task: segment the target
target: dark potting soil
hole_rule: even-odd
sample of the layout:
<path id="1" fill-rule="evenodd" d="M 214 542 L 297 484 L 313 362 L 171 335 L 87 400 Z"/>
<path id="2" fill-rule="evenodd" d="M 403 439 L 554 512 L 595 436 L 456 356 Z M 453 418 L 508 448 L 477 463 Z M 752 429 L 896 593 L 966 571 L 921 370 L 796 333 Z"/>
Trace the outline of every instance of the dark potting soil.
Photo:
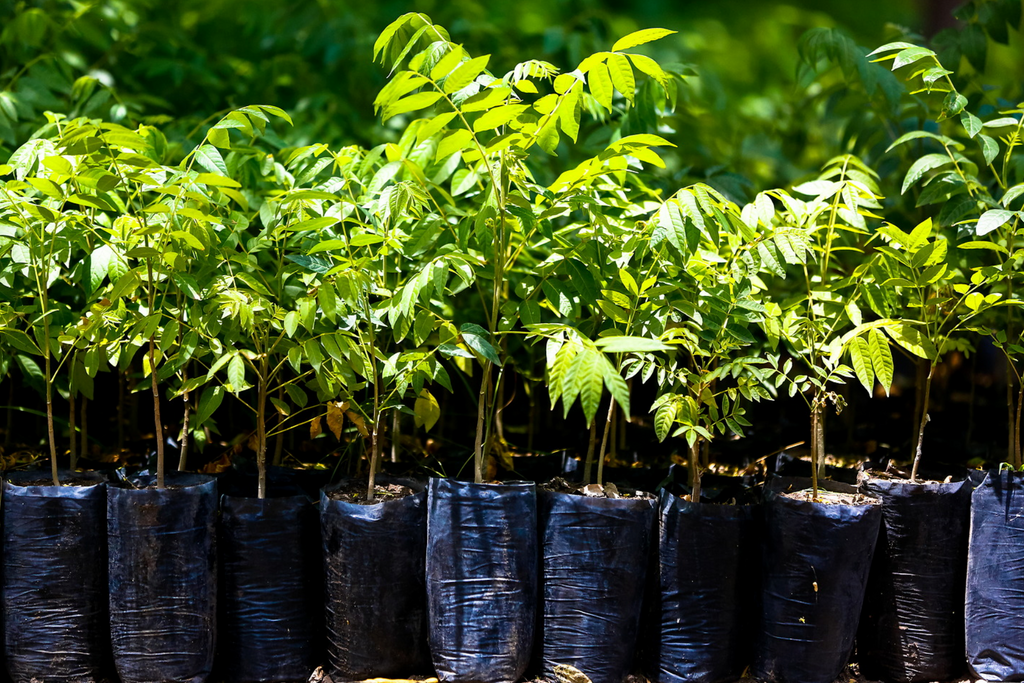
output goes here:
<path id="1" fill-rule="evenodd" d="M 332 500 L 357 504 L 374 504 L 383 500 L 395 500 L 417 493 L 410 487 L 394 483 L 375 485 L 375 500 L 371 502 L 367 500 L 367 483 L 356 480 L 346 480 L 325 493 Z"/>
<path id="2" fill-rule="evenodd" d="M 817 499 L 815 499 L 811 488 L 793 492 L 780 494 L 790 499 L 828 505 L 878 505 L 882 502 L 876 498 L 858 493 L 843 493 L 819 489 Z"/>
<path id="3" fill-rule="evenodd" d="M 613 499 L 632 499 L 655 500 L 656 496 L 650 493 L 629 488 L 619 489 L 613 482 L 602 485 L 594 484 L 584 485 L 580 483 L 570 482 L 560 477 L 556 477 L 545 483 L 538 486 L 538 488 L 555 493 L 561 493 L 589 497 Z"/>

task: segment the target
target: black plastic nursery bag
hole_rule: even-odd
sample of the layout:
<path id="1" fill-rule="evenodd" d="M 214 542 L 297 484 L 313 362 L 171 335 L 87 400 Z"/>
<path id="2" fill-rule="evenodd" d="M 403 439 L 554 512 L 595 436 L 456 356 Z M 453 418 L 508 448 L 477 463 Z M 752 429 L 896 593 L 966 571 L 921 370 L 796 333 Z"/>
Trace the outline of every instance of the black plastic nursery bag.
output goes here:
<path id="1" fill-rule="evenodd" d="M 656 683 L 718 683 L 737 680 L 750 662 L 757 619 L 759 560 L 756 548 L 754 506 L 695 504 L 662 490 L 655 557 L 653 562 L 642 646 L 645 676 Z"/>
<path id="2" fill-rule="evenodd" d="M 645 577 L 655 518 L 655 500 L 639 498 L 597 498 L 542 490 L 539 494 L 539 511 L 541 556 L 539 629 L 535 645 L 534 659 L 542 676 L 553 680 L 555 665 L 570 665 L 580 670 L 594 683 L 621 683 L 630 672 L 640 621 Z"/>
<path id="3" fill-rule="evenodd" d="M 110 659 L 107 614 L 106 515 L 106 488 L 102 476 L 63 472 L 61 479 L 88 480 L 89 484 L 68 486 L 36 485 L 36 480 L 49 478 L 49 472 L 27 472 L 10 475 L 3 485 L 3 611 L 4 651 L 7 669 L 14 683 L 63 680 L 84 683 L 103 680 Z"/>
<path id="4" fill-rule="evenodd" d="M 441 681 L 488 683 L 514 683 L 523 675 L 530 661 L 535 625 L 538 571 L 536 490 L 534 483 L 478 484 L 431 478 L 428 489 L 428 535 L 426 563 L 430 645 L 435 668 Z"/>
<path id="5" fill-rule="evenodd" d="M 201 683 L 209 675 L 213 663 L 216 628 L 216 482 L 206 475 L 167 473 L 167 489 L 108 487 L 109 592 L 111 638 L 116 669 L 123 683 Z M 144 475 L 129 482 L 138 488 L 152 485 L 156 478 Z"/>
<path id="6" fill-rule="evenodd" d="M 320 632 L 323 604 L 317 511 L 307 496 L 264 498 L 221 496 L 219 633 L 217 670 L 228 680 L 246 683 L 307 680 L 320 661 Z"/>
<path id="7" fill-rule="evenodd" d="M 336 680 L 359 680 L 377 677 L 403 677 L 432 672 L 427 641 L 427 621 L 425 571 L 426 539 L 426 491 L 366 505 L 330 499 L 329 489 L 321 495 L 321 526 L 324 570 L 326 586 L 327 651 L 329 673 Z"/>
<path id="8" fill-rule="evenodd" d="M 1009 471 L 993 472 L 974 491 L 972 499 L 970 542 L 968 560 L 966 602 L 966 647 L 968 663 L 978 678 L 994 681 L 1024 681 L 1024 474 Z"/>
<path id="9" fill-rule="evenodd" d="M 972 489 L 969 482 L 912 484 L 870 479 L 864 489 L 882 500 L 882 522 L 858 631 L 857 650 L 862 673 L 868 678 L 904 683 L 949 680 L 959 676 L 964 668 L 964 615 L 963 610 L 967 562 L 967 549 Z"/>
<path id="10" fill-rule="evenodd" d="M 846 665 L 852 649 L 881 518 L 881 506 L 877 504 L 855 505 L 828 504 L 797 500 L 770 491 L 766 496 L 763 559 L 762 621 L 757 640 L 753 669 L 755 679 L 785 683 L 832 683 Z M 821 486 L 849 492 L 855 488 L 823 481 Z"/>

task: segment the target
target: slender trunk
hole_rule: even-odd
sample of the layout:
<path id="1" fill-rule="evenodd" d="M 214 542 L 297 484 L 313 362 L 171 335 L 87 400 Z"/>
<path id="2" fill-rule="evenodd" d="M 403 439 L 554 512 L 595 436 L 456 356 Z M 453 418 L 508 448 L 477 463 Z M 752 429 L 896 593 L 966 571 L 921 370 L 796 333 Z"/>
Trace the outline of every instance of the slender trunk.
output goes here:
<path id="1" fill-rule="evenodd" d="M 701 494 L 701 478 L 699 461 L 700 455 L 700 440 L 697 440 L 689 449 L 690 470 L 691 484 L 691 493 L 690 500 L 694 503 L 699 503 Z"/>
<path id="2" fill-rule="evenodd" d="M 124 421 L 125 381 L 124 374 L 119 368 L 117 372 L 118 382 L 118 393 L 117 416 L 117 447 L 120 452 L 124 447 Z"/>
<path id="3" fill-rule="evenodd" d="M 398 463 L 398 443 L 400 435 L 400 411 L 397 409 L 392 409 L 392 416 L 391 453 L 391 463 Z"/>
<path id="4" fill-rule="evenodd" d="M 178 467 L 178 471 L 185 471 L 187 468 L 187 463 L 190 440 L 190 395 L 187 388 L 188 382 L 188 366 L 187 362 L 183 368 L 182 380 L 184 385 L 183 394 L 183 408 L 184 408 L 181 433 L 179 438 L 180 452 Z"/>
<path id="5" fill-rule="evenodd" d="M 818 410 L 818 415 L 814 437 L 817 448 L 817 475 L 820 480 L 826 478 L 826 460 L 825 437 L 825 430 L 827 417 L 826 408 L 826 398 L 822 395 Z"/>
<path id="6" fill-rule="evenodd" d="M 272 462 L 274 466 L 281 466 L 283 456 L 284 440 L 284 433 L 282 427 L 284 420 L 284 416 L 279 413 L 276 422 L 276 428 L 278 432 L 275 438 L 275 444 L 273 458 Z M 283 390 L 279 390 L 279 399 L 283 400 Z"/>
<path id="7" fill-rule="evenodd" d="M 499 443 L 504 441 L 503 411 L 505 406 L 505 373 L 501 373 L 496 384 L 495 395 L 496 393 L 495 402 L 494 431 Z M 505 351 L 505 344 L 503 343 L 503 354 Z"/>
<path id="8" fill-rule="evenodd" d="M 372 503 L 375 499 L 375 479 L 380 456 L 380 421 L 375 418 L 371 432 L 371 454 L 369 466 L 367 501 Z"/>
<path id="9" fill-rule="evenodd" d="M 45 362 L 46 383 L 45 387 L 47 412 L 47 427 L 48 431 L 52 481 L 54 486 L 60 486 L 58 474 L 57 461 L 57 455 L 55 434 L 53 412 L 52 389 L 51 360 L 50 348 L 46 347 Z M 48 332 L 43 332 L 46 336 L 45 343 L 49 345 L 49 339 Z"/>
<path id="10" fill-rule="evenodd" d="M 614 400 L 610 400 L 605 426 L 603 433 L 600 450 L 600 456 L 598 460 L 597 485 L 603 486 L 603 470 L 607 446 L 614 422 L 616 404 Z"/>
<path id="11" fill-rule="evenodd" d="M 597 423 L 595 419 L 590 426 L 588 448 L 585 463 L 582 484 L 589 485 L 591 481 L 591 476 L 597 439 L 596 436 Z"/>
<path id="12" fill-rule="evenodd" d="M 913 465 L 911 476 L 911 483 L 917 482 L 918 471 L 923 449 L 923 442 L 925 427 L 930 419 L 928 414 L 931 384 L 934 373 L 935 365 L 929 361 L 929 366 L 924 390 L 923 405 L 923 410 L 920 423 L 918 430 L 916 450 Z"/>
<path id="13" fill-rule="evenodd" d="M 78 449 L 76 427 L 76 403 L 74 391 L 69 388 L 69 448 L 70 470 L 74 472 L 77 462 L 77 457 Z"/>
<path id="14" fill-rule="evenodd" d="M 14 422 L 14 414 L 15 384 L 13 376 L 9 374 L 8 378 L 9 382 L 8 397 L 8 406 L 4 441 L 4 449 L 9 450 L 12 440 L 12 434 Z"/>
<path id="15" fill-rule="evenodd" d="M 487 404 L 487 398 L 489 391 L 492 365 L 488 361 L 483 369 L 479 394 L 474 456 L 474 478 L 476 483 L 482 483 L 484 479 L 484 469 L 486 464 L 484 439 L 485 431 L 485 423 Z"/>
<path id="16" fill-rule="evenodd" d="M 921 421 L 923 415 L 922 410 L 924 403 L 924 388 L 927 378 L 927 368 L 923 359 L 915 359 L 915 403 L 913 420 L 911 425 L 912 433 L 911 443 L 911 449 L 916 442 Z"/>
<path id="17" fill-rule="evenodd" d="M 972 441 L 975 421 L 975 407 L 977 380 L 976 382 L 977 362 L 977 352 L 971 356 L 970 391 L 968 405 L 968 414 L 967 427 L 965 431 L 965 449 L 969 449 Z"/>
<path id="18" fill-rule="evenodd" d="M 529 394 L 529 409 L 527 431 L 527 451 L 532 453 L 534 449 L 535 425 L 537 414 L 537 410 L 536 391 L 538 390 L 535 385 Z"/>
<path id="19" fill-rule="evenodd" d="M 1014 449 L 1015 458 L 1013 462 L 1014 467 L 1019 470 L 1022 464 L 1021 441 L 1021 426 L 1022 410 L 1024 410 L 1024 383 L 1021 383 L 1017 401 L 1017 408 L 1014 439 L 1015 444 Z"/>
<path id="20" fill-rule="evenodd" d="M 164 443 L 161 413 L 161 403 L 159 391 L 156 363 L 155 340 L 151 337 L 149 341 L 149 350 L 152 396 L 153 396 L 153 411 L 155 426 L 157 461 L 157 489 L 165 489 L 165 476 Z"/>
<path id="21" fill-rule="evenodd" d="M 80 455 L 86 457 L 89 455 L 88 434 L 88 407 L 89 399 L 83 395 L 81 409 L 81 438 Z M 74 469 L 77 463 L 71 467 Z"/>
<path id="22" fill-rule="evenodd" d="M 618 456 L 617 435 L 619 428 L 619 415 L 620 411 L 615 411 L 615 412 L 611 419 L 611 430 L 609 438 L 609 454 L 613 459 Z"/>
<path id="23" fill-rule="evenodd" d="M 259 379 L 257 403 L 257 458 L 258 480 L 258 498 L 263 500 L 266 496 L 266 453 L 267 449 L 266 428 L 267 383 L 266 378 L 268 370 L 265 359 L 261 364 L 261 374 Z"/>
<path id="24" fill-rule="evenodd" d="M 625 411 L 622 411 L 620 417 L 620 424 L 618 429 L 617 429 L 619 442 L 618 447 L 619 452 L 625 451 L 627 447 L 627 426 L 630 420 L 630 416 L 625 413 Z M 627 382 L 627 387 L 630 394 L 632 396 L 633 378 L 630 378 Z"/>
<path id="25" fill-rule="evenodd" d="M 1014 403 L 1014 378 L 1012 365 L 1007 358 L 1006 365 L 1006 397 L 1008 416 L 1008 455 L 1007 460 L 1012 463 L 1016 464 L 1015 412 Z"/>
<path id="26" fill-rule="evenodd" d="M 818 464 L 819 456 L 818 427 L 820 418 L 819 413 L 819 401 L 817 395 L 812 402 L 811 417 L 811 435 L 812 487 L 812 497 L 814 501 L 818 501 Z"/>

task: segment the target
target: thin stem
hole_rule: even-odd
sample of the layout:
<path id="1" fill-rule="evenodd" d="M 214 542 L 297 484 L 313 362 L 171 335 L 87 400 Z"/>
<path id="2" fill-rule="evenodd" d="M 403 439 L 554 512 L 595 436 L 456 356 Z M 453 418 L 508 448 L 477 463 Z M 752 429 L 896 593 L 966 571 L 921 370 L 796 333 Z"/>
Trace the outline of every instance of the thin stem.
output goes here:
<path id="1" fill-rule="evenodd" d="M 257 458 L 258 480 L 258 498 L 263 500 L 266 496 L 266 469 L 267 433 L 266 424 L 267 383 L 265 379 L 265 374 L 267 367 L 265 357 L 261 362 L 261 375 L 258 388 L 257 421 Z"/>
<path id="2" fill-rule="evenodd" d="M 697 439 L 689 449 L 689 458 L 691 485 L 691 493 L 690 500 L 694 503 L 699 503 L 701 494 L 701 477 L 699 459 L 700 439 Z"/>
<path id="3" fill-rule="evenodd" d="M 917 480 L 918 471 L 923 449 L 923 442 L 925 427 L 930 420 L 928 413 L 930 397 L 931 382 L 934 374 L 935 364 L 930 362 L 930 365 L 925 385 L 923 401 L 923 410 L 919 428 L 916 451 L 911 476 L 911 482 L 915 483 Z"/>
<path id="4" fill-rule="evenodd" d="M 180 453 L 178 467 L 178 471 L 185 471 L 187 468 L 187 463 L 190 439 L 190 397 L 188 387 L 188 363 L 186 363 L 182 370 L 182 379 L 184 387 L 183 392 L 183 400 L 184 408 L 181 433 L 179 438 L 180 448 Z"/>
<path id="5" fill-rule="evenodd" d="M 484 439 L 488 389 L 490 385 L 491 371 L 492 365 L 488 362 L 484 367 L 482 375 L 478 400 L 478 406 L 474 454 L 474 483 L 483 483 L 484 479 L 485 458 L 484 447 Z"/>
<path id="6" fill-rule="evenodd" d="M 603 433 L 600 450 L 600 456 L 598 460 L 597 485 L 603 486 L 603 468 L 610 434 L 614 425 L 614 421 L 616 402 L 610 399 L 605 426 Z"/>
<path id="7" fill-rule="evenodd" d="M 819 412 L 819 408 L 818 397 L 816 396 L 812 403 L 811 412 L 811 437 L 812 483 L 812 498 L 816 503 L 818 500 L 818 463 L 819 457 L 817 432 L 818 434 Z"/>
<path id="8" fill-rule="evenodd" d="M 398 443 L 400 432 L 400 413 L 398 409 L 392 409 L 392 416 L 391 443 L 391 463 L 398 463 Z"/>
<path id="9" fill-rule="evenodd" d="M 80 451 L 82 455 L 87 457 L 89 455 L 88 440 L 88 409 L 89 397 L 83 396 L 81 404 L 81 446 Z M 72 471 L 77 466 L 77 462 L 72 465 Z"/>
<path id="10" fill-rule="evenodd" d="M 588 450 L 585 462 L 583 478 L 583 485 L 590 485 L 596 442 L 596 429 L 597 425 L 596 420 L 592 422 L 589 433 Z"/>
<path id="11" fill-rule="evenodd" d="M 69 438 L 70 442 L 69 447 L 70 469 L 74 471 L 77 459 L 76 409 L 75 392 L 69 388 Z"/>
<path id="12" fill-rule="evenodd" d="M 1015 445 L 1014 450 L 1014 457 L 1013 464 L 1016 469 L 1020 469 L 1022 464 L 1021 441 L 1021 426 L 1022 412 L 1024 412 L 1024 381 L 1020 386 L 1020 390 L 1018 394 L 1017 405 L 1016 424 L 1014 438 Z"/>

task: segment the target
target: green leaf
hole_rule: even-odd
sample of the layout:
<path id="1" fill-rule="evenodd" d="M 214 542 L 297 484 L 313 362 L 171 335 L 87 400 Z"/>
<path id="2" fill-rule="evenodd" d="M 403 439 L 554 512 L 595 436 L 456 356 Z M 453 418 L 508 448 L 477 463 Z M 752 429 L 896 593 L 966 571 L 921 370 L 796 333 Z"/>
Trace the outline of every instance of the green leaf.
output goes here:
<path id="1" fill-rule="evenodd" d="M 980 237 L 988 234 L 996 230 L 1016 216 L 1016 212 L 998 209 L 986 211 L 979 219 L 976 226 L 976 235 Z"/>
<path id="2" fill-rule="evenodd" d="M 230 384 L 232 392 L 236 394 L 244 390 L 247 386 L 245 379 L 245 367 L 243 358 L 240 354 L 236 354 L 230 360 L 227 367 L 227 377 Z"/>
<path id="3" fill-rule="evenodd" d="M 566 266 L 571 282 L 583 301 L 591 305 L 597 305 L 599 291 L 593 275 L 586 267 L 575 259 L 570 258 L 565 261 Z"/>
<path id="4" fill-rule="evenodd" d="M 221 404 L 225 393 L 223 386 L 210 386 L 205 389 L 198 404 L 196 421 L 198 425 L 205 425 L 213 414 Z"/>
<path id="5" fill-rule="evenodd" d="M 604 383 L 613 399 L 621 408 L 626 416 L 630 416 L 630 398 L 628 386 L 614 365 L 605 357 L 603 357 L 603 373 Z"/>
<path id="6" fill-rule="evenodd" d="M 502 363 L 494 348 L 488 340 L 489 336 L 488 332 L 478 325 L 471 323 L 465 323 L 460 328 L 460 334 L 464 343 L 479 354 L 494 364 L 500 366 Z"/>
<path id="7" fill-rule="evenodd" d="M 596 346 L 606 353 L 643 353 L 670 350 L 671 347 L 658 340 L 644 337 L 626 336 L 603 337 L 595 342 Z"/>
<path id="8" fill-rule="evenodd" d="M 978 139 L 986 164 L 991 164 L 999 154 L 999 146 L 996 140 L 987 135 L 981 134 Z"/>
<path id="9" fill-rule="evenodd" d="M 586 348 L 574 360 L 575 371 L 573 378 L 574 385 L 578 387 L 580 400 L 588 428 L 592 424 L 596 415 L 603 392 L 604 380 L 604 374 L 606 360 L 599 350 Z"/>
<path id="10" fill-rule="evenodd" d="M 613 95 L 614 91 L 613 86 L 608 68 L 604 63 L 597 63 L 589 70 L 588 77 L 590 91 L 599 104 L 610 111 L 612 109 Z"/>
<path id="11" fill-rule="evenodd" d="M 613 54 L 608 57 L 607 64 L 612 82 L 614 86 L 630 103 L 634 103 L 635 93 L 635 82 L 632 67 L 627 57 L 621 54 Z"/>
<path id="12" fill-rule="evenodd" d="M 443 89 L 445 93 L 450 94 L 462 89 L 475 80 L 486 67 L 489 61 L 490 55 L 484 55 L 463 63 L 447 76 L 443 85 Z"/>
<path id="13" fill-rule="evenodd" d="M 935 360 L 936 350 L 931 341 L 922 335 L 918 329 L 901 323 L 897 323 L 884 327 L 885 332 L 897 343 L 908 351 L 924 359 Z"/>
<path id="14" fill-rule="evenodd" d="M 889 344 L 882 332 L 877 329 L 872 329 L 869 333 L 869 352 L 875 374 L 888 397 L 893 378 L 893 358 Z"/>
<path id="15" fill-rule="evenodd" d="M 397 115 L 423 109 L 432 105 L 438 101 L 442 97 L 441 93 L 433 91 L 424 91 L 403 98 L 393 103 L 384 110 L 381 118 L 385 121 Z"/>
<path id="16" fill-rule="evenodd" d="M 677 408 L 675 402 L 668 401 L 659 406 L 655 414 L 654 421 L 656 435 L 660 442 L 663 442 L 668 435 L 674 422 Z"/>
<path id="17" fill-rule="evenodd" d="M 228 170 L 224 160 L 219 150 L 215 147 L 211 145 L 203 145 L 196 150 L 194 155 L 196 162 L 211 173 L 226 176 L 228 175 Z"/>
<path id="18" fill-rule="evenodd" d="M 929 171 L 946 165 L 952 163 L 952 159 L 946 154 L 933 153 L 924 156 L 916 160 L 912 165 L 905 176 L 902 188 L 901 193 L 905 194 L 908 189 L 919 180 Z"/>
<path id="19" fill-rule="evenodd" d="M 904 66 L 911 64 L 923 58 L 930 57 L 936 55 L 933 51 L 926 48 L 914 46 L 903 49 L 897 54 L 891 67 L 893 71 Z"/>
<path id="20" fill-rule="evenodd" d="M 643 44 L 655 41 L 677 32 L 676 31 L 659 28 L 649 28 L 636 31 L 625 36 L 616 41 L 612 48 L 613 53 L 628 49 Z"/>
<path id="21" fill-rule="evenodd" d="M 859 380 L 870 395 L 873 390 L 874 376 L 870 353 L 869 343 L 863 337 L 856 337 L 849 342 L 849 353 L 851 364 Z"/>
<path id="22" fill-rule="evenodd" d="M 415 401 L 414 407 L 415 419 L 415 423 L 417 427 L 423 426 L 427 432 L 435 425 L 440 416 L 440 409 L 437 400 L 427 389 L 423 389 Z"/>
<path id="23" fill-rule="evenodd" d="M 973 138 L 982 130 L 982 122 L 978 117 L 965 110 L 961 112 L 961 122 L 970 137 Z"/>

